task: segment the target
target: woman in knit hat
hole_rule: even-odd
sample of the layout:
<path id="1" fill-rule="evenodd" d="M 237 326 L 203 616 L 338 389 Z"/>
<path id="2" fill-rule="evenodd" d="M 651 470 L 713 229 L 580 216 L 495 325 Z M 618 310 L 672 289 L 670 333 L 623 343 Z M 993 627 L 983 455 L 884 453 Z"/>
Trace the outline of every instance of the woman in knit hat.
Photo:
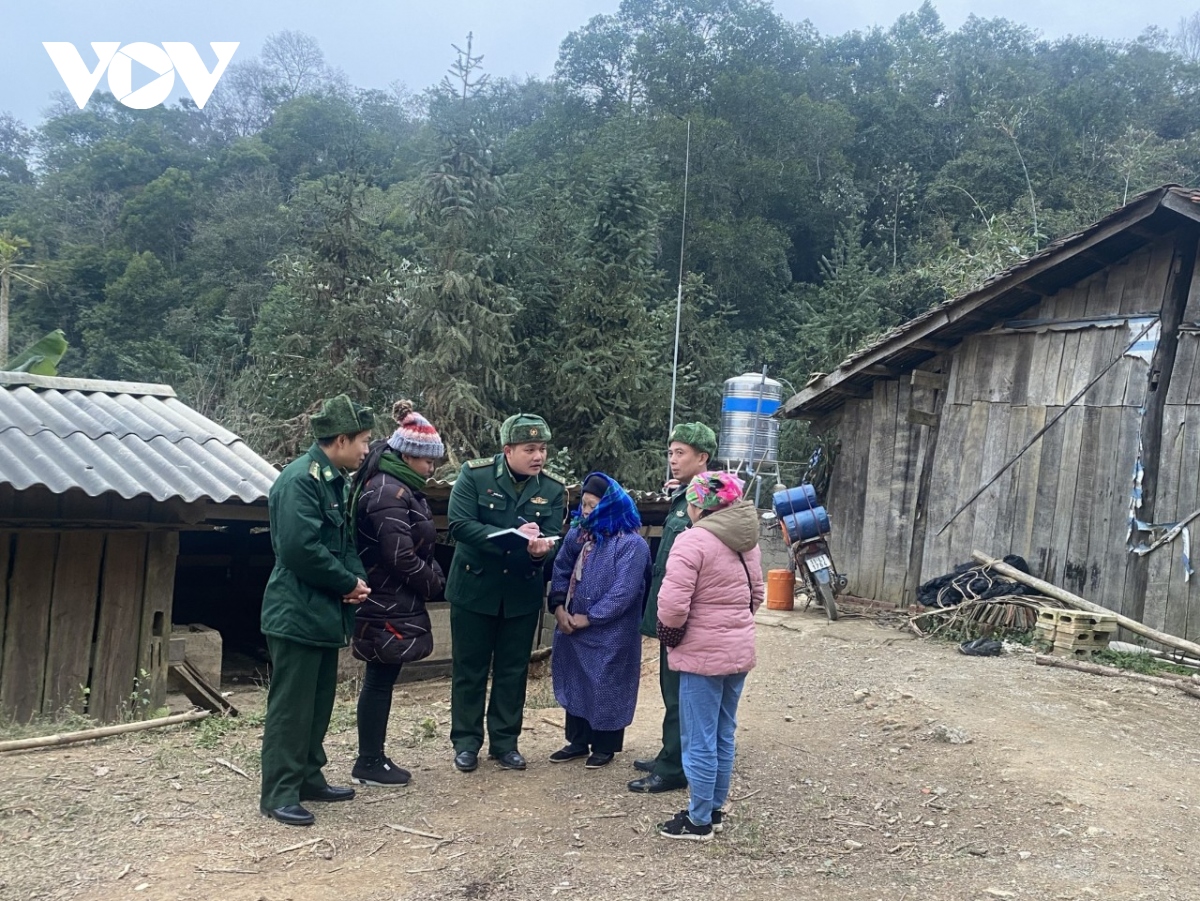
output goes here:
<path id="1" fill-rule="evenodd" d="M 442 596 L 446 578 L 434 557 L 437 530 L 423 489 L 446 450 L 434 426 L 416 412 L 410 400 L 399 400 L 392 409 L 398 427 L 386 441 L 376 441 L 352 484 L 351 505 L 357 528 L 358 548 L 372 594 L 357 610 L 352 653 L 367 664 L 357 709 L 359 754 L 351 775 L 355 782 L 366 785 L 407 785 L 411 773 L 394 765 L 383 750 L 393 691 L 403 663 L 425 659 L 433 650 L 431 623 L 425 604 Z"/>
<path id="2" fill-rule="evenodd" d="M 658 600 L 659 637 L 666 646 L 669 668 L 680 673 L 680 711 L 683 765 L 690 792 L 689 807 L 658 827 L 660 835 L 674 839 L 706 840 L 722 829 L 733 764 L 737 708 L 747 674 L 755 664 L 754 613 L 764 600 L 758 521 L 753 505 L 742 500 L 743 484 L 732 472 L 705 472 L 693 477 L 686 490 L 687 512 L 693 525 L 673 543 Z"/>
<path id="3" fill-rule="evenodd" d="M 638 633 L 643 601 L 651 576 L 650 548 L 639 532 L 642 523 L 632 498 L 615 480 L 602 473 L 592 473 L 583 481 L 580 508 L 555 560 L 548 605 L 558 624 L 553 641 L 553 686 L 556 699 L 564 709 L 566 746 L 550 755 L 551 762 L 560 763 L 584 757 L 589 770 L 606 766 L 623 747 L 624 730 L 633 720 L 640 676 L 641 640 Z"/>

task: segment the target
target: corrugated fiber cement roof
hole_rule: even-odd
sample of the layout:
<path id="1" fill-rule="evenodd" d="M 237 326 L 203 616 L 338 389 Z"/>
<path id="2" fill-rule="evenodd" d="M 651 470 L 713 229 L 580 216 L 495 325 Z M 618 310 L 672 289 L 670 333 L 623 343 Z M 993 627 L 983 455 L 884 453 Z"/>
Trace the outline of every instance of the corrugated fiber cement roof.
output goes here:
<path id="1" fill-rule="evenodd" d="M 0 481 L 21 490 L 40 485 L 57 494 L 76 488 L 93 497 L 110 492 L 127 499 L 147 495 L 158 501 L 170 500 L 255 503 L 264 500 L 278 472 L 238 437 L 182 403 L 169 386 L 43 377 L 22 373 L 0 372 Z"/>

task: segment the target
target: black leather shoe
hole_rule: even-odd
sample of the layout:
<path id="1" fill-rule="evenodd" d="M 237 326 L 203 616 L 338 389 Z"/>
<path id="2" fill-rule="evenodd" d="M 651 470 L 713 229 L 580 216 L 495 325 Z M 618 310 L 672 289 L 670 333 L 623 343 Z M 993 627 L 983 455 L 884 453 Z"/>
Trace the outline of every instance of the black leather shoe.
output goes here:
<path id="1" fill-rule="evenodd" d="M 261 808 L 263 815 L 290 826 L 310 826 L 316 821 L 312 813 L 299 804 L 293 804 L 271 809 Z"/>
<path id="2" fill-rule="evenodd" d="M 461 772 L 473 772 L 478 767 L 478 754 L 474 751 L 465 750 L 457 753 L 454 759 L 454 766 Z"/>
<path id="3" fill-rule="evenodd" d="M 676 781 L 669 781 L 664 779 L 656 774 L 651 774 L 645 777 L 628 782 L 628 788 L 631 792 L 640 793 L 659 793 L 684 789 L 688 787 L 686 780 Z"/>
<path id="4" fill-rule="evenodd" d="M 303 791 L 300 796 L 302 801 L 329 802 L 336 802 L 349 801 L 355 797 L 355 790 L 352 788 L 327 785 L 320 789 Z"/>
<path id="5" fill-rule="evenodd" d="M 489 759 L 495 759 L 501 768 L 513 770 L 525 770 L 527 766 L 525 758 L 516 750 L 512 750 L 499 755 L 489 755 Z"/>
<path id="6" fill-rule="evenodd" d="M 632 764 L 635 770 L 646 773 L 653 773 L 656 761 L 655 759 L 635 759 Z"/>

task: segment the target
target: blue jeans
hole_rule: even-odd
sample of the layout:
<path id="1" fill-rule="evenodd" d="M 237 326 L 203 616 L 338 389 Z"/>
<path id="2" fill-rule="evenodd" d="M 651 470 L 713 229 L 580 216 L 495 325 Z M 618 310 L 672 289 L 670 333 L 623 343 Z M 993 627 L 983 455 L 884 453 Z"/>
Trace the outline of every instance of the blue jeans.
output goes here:
<path id="1" fill-rule="evenodd" d="M 689 818 L 697 825 L 711 824 L 713 810 L 723 807 L 728 795 L 735 753 L 736 712 L 747 674 L 743 673 L 720 676 L 707 676 L 683 672 L 680 676 L 679 694 L 683 765 L 690 789 Z"/>

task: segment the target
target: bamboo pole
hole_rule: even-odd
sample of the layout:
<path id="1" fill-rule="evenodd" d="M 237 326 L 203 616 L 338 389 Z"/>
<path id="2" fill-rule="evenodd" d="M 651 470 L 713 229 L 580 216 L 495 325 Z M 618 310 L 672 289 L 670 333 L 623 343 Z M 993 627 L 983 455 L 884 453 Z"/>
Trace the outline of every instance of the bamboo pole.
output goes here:
<path id="1" fill-rule="evenodd" d="M 1088 662 L 1055 657 L 1046 655 L 1035 655 L 1035 661 L 1037 665 L 1060 667 L 1103 676 L 1119 676 L 1151 684 L 1178 689 L 1194 697 L 1200 698 L 1200 686 L 1192 684 L 1187 680 L 1179 680 L 1126 671 L 1121 669 Z"/>
<path id="2" fill-rule="evenodd" d="M 209 716 L 211 711 L 191 711 L 187 713 L 132 723 L 101 727 L 74 732 L 0 742 L 0 753 L 37 748 L 57 746 L 78 742 L 93 740 L 112 736 L 201 720 Z"/>
<path id="3" fill-rule="evenodd" d="M 1102 606 L 1095 604 L 1050 583 L 1027 574 L 975 549 L 972 553 L 973 559 L 1014 580 L 1035 588 L 1045 595 L 1061 601 L 1075 608 L 1115 617 L 1120 626 L 1166 646 L 1175 648 L 1200 658 L 1200 644 L 1159 631 Z"/>

